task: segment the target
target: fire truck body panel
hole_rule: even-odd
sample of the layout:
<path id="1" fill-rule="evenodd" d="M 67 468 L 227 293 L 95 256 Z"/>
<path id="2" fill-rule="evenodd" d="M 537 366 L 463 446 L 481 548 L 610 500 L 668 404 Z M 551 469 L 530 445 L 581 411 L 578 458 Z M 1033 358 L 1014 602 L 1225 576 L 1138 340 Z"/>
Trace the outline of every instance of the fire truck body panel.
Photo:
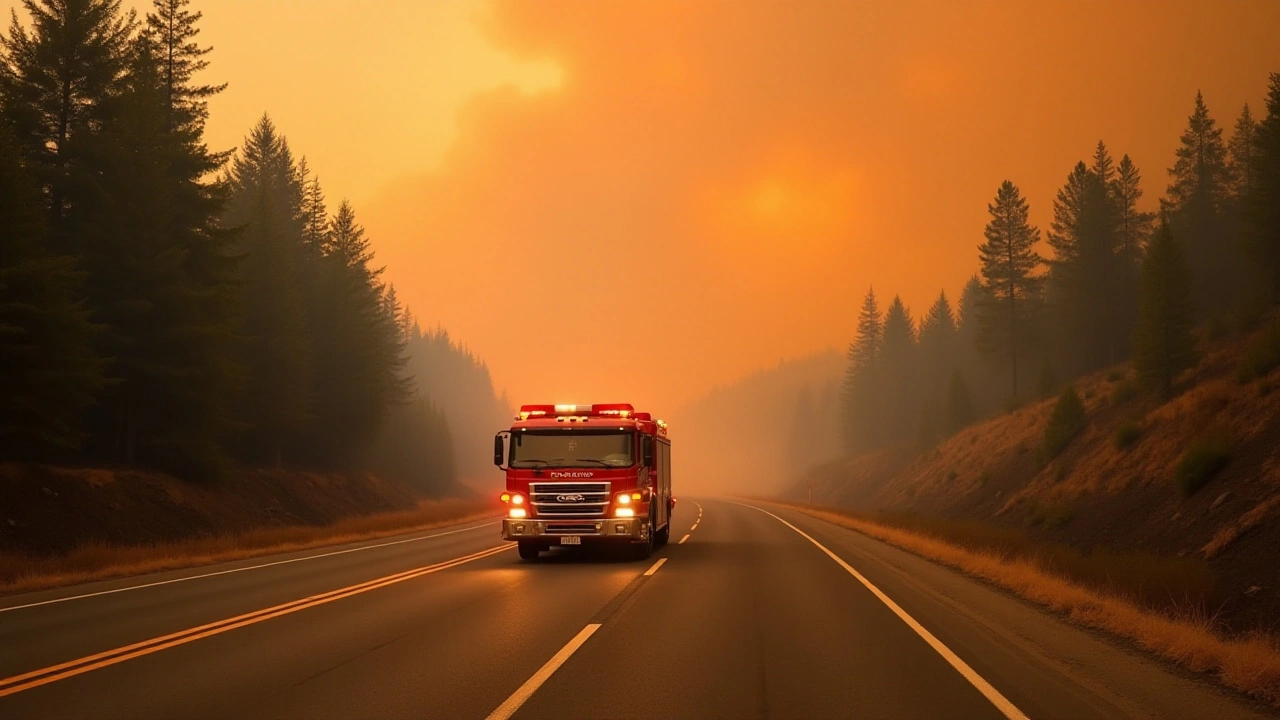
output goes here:
<path id="1" fill-rule="evenodd" d="M 670 441 L 665 423 L 633 410 L 629 404 L 582 406 L 524 405 L 511 428 L 495 438 L 495 463 L 506 470 L 506 490 L 502 497 L 508 504 L 508 517 L 503 520 L 502 538 L 519 542 L 522 556 L 530 557 L 553 546 L 603 543 L 634 544 L 645 554 L 655 545 L 663 544 L 668 539 L 672 506 Z"/>

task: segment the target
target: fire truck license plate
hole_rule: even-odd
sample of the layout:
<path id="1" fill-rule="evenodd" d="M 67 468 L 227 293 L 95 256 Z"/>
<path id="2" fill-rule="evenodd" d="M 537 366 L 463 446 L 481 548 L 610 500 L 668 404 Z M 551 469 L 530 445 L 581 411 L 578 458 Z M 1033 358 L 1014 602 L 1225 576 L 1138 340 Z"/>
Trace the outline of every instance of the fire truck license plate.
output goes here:
<path id="1" fill-rule="evenodd" d="M 577 536 L 561 536 L 560 541 L 561 545 L 581 545 L 581 538 Z"/>

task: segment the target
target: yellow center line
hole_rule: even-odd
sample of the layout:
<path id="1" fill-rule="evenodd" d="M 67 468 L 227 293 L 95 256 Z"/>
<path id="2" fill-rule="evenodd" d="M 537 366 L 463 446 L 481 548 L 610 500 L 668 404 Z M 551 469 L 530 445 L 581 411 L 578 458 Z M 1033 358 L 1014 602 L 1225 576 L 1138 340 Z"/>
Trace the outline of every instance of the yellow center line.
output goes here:
<path id="1" fill-rule="evenodd" d="M 690 534 L 686 534 L 678 543 L 679 544 L 683 544 L 690 538 Z"/>
<path id="2" fill-rule="evenodd" d="M 454 567 L 508 550 L 512 545 L 505 544 L 465 556 L 410 570 L 218 621 L 15 676 L 0 680 L 0 698 L 60 680 L 228 631 L 380 588 Z"/>

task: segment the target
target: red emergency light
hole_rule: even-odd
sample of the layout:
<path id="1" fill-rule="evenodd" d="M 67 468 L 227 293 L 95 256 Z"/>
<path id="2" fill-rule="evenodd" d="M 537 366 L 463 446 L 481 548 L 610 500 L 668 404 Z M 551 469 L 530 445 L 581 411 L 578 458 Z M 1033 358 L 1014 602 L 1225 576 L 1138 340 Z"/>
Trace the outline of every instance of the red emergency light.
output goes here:
<path id="1" fill-rule="evenodd" d="M 633 416 L 635 412 L 633 406 L 627 403 L 582 405 L 572 404 L 542 405 L 524 405 L 520 407 L 519 418 L 524 419 L 539 417 L 560 417 L 607 416 L 625 418 Z"/>

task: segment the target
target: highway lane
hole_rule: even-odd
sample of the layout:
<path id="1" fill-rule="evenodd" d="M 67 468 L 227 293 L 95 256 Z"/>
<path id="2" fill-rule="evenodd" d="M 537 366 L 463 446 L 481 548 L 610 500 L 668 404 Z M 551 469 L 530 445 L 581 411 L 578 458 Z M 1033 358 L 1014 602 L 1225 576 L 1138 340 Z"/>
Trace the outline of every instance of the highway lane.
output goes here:
<path id="1" fill-rule="evenodd" d="M 852 532 L 788 511 L 768 508 L 776 516 L 726 500 L 698 501 L 683 503 L 677 509 L 672 544 L 648 562 L 631 562 L 561 552 L 538 564 L 521 563 L 512 550 L 497 550 L 496 526 L 423 533 L 366 549 L 302 560 L 340 548 L 5 599 L 0 606 L 0 678 L 389 576 L 394 580 L 0 698 L 0 717 L 354 717 L 485 718 L 505 703 L 515 718 L 1008 717 L 1010 708 L 1031 717 L 1262 717 L 1266 712 L 1072 627 L 997 591 Z M 1008 706 L 1000 707 L 868 587 L 798 531 L 803 531 L 858 572 Z M 282 561 L 295 562 L 13 610 L 8 607 Z M 396 579 L 394 574 L 432 566 L 440 569 Z"/>

